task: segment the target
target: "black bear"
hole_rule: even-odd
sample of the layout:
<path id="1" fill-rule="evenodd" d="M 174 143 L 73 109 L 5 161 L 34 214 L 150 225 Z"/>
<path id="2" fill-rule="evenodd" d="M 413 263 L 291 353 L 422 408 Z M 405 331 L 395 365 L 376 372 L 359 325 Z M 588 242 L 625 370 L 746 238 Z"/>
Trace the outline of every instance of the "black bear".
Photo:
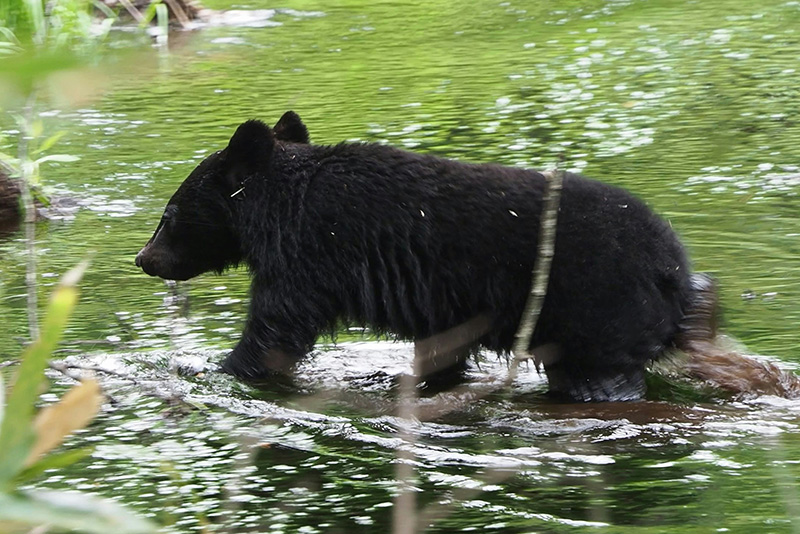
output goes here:
<path id="1" fill-rule="evenodd" d="M 240 125 L 224 149 L 210 155 L 189 175 L 170 200 L 155 233 L 136 258 L 136 264 L 150 275 L 179 280 L 245 263 L 252 275 L 250 311 L 241 340 L 222 364 L 223 371 L 245 379 L 264 379 L 287 370 L 312 348 L 318 336 L 344 323 L 358 324 L 405 339 L 424 340 L 466 324 L 475 328 L 451 354 L 424 366 L 421 379 L 459 373 L 472 350 L 480 347 L 506 354 L 511 349 L 531 283 L 532 266 L 536 258 L 545 179 L 538 171 L 487 164 L 467 164 L 372 143 L 310 144 L 306 128 L 294 112 L 287 112 L 273 129 L 254 119 Z M 703 318 L 692 320 L 693 304 L 706 289 L 702 278 L 692 276 L 684 249 L 670 226 L 625 190 L 568 173 L 564 176 L 550 279 L 544 303 L 531 345 L 546 373 L 551 393 L 580 401 L 630 400 L 643 396 L 645 365 L 669 349 L 688 345 L 695 330 L 705 337 Z"/>

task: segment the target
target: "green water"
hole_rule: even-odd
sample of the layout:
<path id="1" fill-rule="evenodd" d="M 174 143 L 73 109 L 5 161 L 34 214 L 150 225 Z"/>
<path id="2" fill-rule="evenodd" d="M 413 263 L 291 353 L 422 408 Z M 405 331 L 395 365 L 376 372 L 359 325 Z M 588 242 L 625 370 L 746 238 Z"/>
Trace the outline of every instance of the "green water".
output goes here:
<path id="1" fill-rule="evenodd" d="M 48 473 L 38 486 L 79 489 L 117 498 L 179 532 L 390 532 L 397 448 L 409 447 L 416 455 L 418 506 L 433 514 L 429 532 L 800 532 L 800 403 L 767 398 L 721 404 L 637 403 L 620 406 L 558 406 L 542 400 L 543 382 L 531 368 L 509 388 L 499 387 L 506 366 L 488 358 L 465 393 L 443 396 L 451 411 L 410 426 L 395 417 L 390 375 L 406 370 L 413 352 L 406 344 L 349 342 L 316 352 L 300 369 L 298 389 L 256 392 L 221 377 L 183 378 L 171 372 L 177 367 L 200 368 L 236 343 L 246 310 L 248 279 L 244 271 L 204 276 L 176 290 L 139 272 L 132 260 L 151 234 L 171 193 L 204 154 L 223 147 L 237 124 L 253 116 L 272 123 L 287 109 L 298 111 L 318 144 L 357 139 L 384 142 L 423 152 L 467 160 L 546 168 L 563 158 L 562 166 L 633 190 L 669 220 L 688 246 L 696 269 L 714 274 L 720 282 L 726 332 L 755 352 L 800 365 L 797 326 L 800 319 L 800 3 L 785 1 L 684 0 L 517 2 L 288 1 L 278 5 L 220 0 L 210 8 L 280 9 L 265 27 L 215 26 L 173 37 L 171 53 L 136 55 L 108 75 L 100 98 L 75 109 L 47 108 L 46 125 L 67 132 L 57 149 L 81 157 L 80 163 L 45 168 L 44 182 L 83 205 L 73 216 L 38 225 L 40 298 L 44 299 L 59 275 L 89 255 L 92 261 L 64 351 L 71 362 L 107 367 L 137 379 L 103 378 L 113 401 L 94 424 L 66 446 L 97 445 L 92 458 L 68 470 Z M 26 334 L 25 247 L 17 234 L 0 243 L 0 360 L 15 357 Z M 190 411 L 160 399 L 169 393 L 205 405 Z M 439 399 L 426 399 L 420 408 L 434 408 Z M 404 446 L 403 430 L 417 437 Z"/>

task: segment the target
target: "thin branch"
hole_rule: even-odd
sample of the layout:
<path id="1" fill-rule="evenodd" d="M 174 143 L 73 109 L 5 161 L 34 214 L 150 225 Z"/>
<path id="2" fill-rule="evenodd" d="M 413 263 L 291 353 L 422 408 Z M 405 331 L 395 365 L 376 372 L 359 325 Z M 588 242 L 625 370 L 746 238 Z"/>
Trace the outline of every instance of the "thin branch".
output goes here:
<path id="1" fill-rule="evenodd" d="M 178 1 L 174 0 L 165 0 L 165 1 L 171 10 L 176 19 L 183 28 L 187 28 L 190 23 L 190 19 L 180 5 Z"/>
<path id="2" fill-rule="evenodd" d="M 141 24 L 145 22 L 145 18 L 139 10 L 128 0 L 120 0 L 120 4 L 124 7 L 137 23 Z"/>
<path id="3" fill-rule="evenodd" d="M 74 380 L 78 380 L 82 379 L 69 371 L 92 372 L 101 373 L 121 378 L 129 381 L 135 385 L 140 385 L 139 381 L 135 378 L 129 375 L 97 366 L 88 366 L 84 365 L 68 364 L 62 361 L 50 361 L 48 365 L 49 368 L 56 371 L 69 378 Z"/>
<path id="4" fill-rule="evenodd" d="M 49 368 L 60 373 L 64 376 L 75 381 L 81 381 L 85 372 L 100 373 L 120 378 L 129 382 L 138 388 L 141 393 L 161 400 L 173 406 L 180 406 L 194 410 L 198 410 L 198 404 L 193 403 L 185 399 L 183 394 L 172 392 L 162 392 L 156 387 L 148 383 L 144 383 L 129 374 L 111 370 L 99 366 L 70 364 L 63 361 L 49 361 Z M 104 389 L 104 395 L 115 404 L 120 403 L 109 392 Z"/>
<path id="5" fill-rule="evenodd" d="M 425 529 L 433 522 L 452 513 L 452 507 L 437 505 L 427 507 L 421 514 L 417 514 L 415 492 L 411 486 L 415 476 L 413 448 L 416 442 L 416 436 L 409 428 L 412 423 L 419 420 L 419 409 L 416 392 L 416 378 L 424 375 L 424 366 L 437 352 L 449 344 L 437 339 L 415 343 L 415 371 L 413 375 L 402 375 L 400 383 L 400 395 L 398 415 L 406 424 L 401 428 L 400 436 L 404 443 L 398 450 L 395 472 L 395 479 L 399 486 L 393 509 L 393 534 L 412 534 Z M 546 181 L 541 220 L 538 251 L 532 273 L 532 286 L 516 336 L 513 348 L 514 355 L 506 383 L 512 382 L 516 376 L 520 361 L 531 358 L 529 351 L 530 342 L 541 311 L 548 284 L 551 264 L 555 249 L 555 236 L 559 203 L 563 180 L 563 171 L 543 172 Z M 439 415 L 452 409 L 440 401 L 433 410 L 429 410 L 427 417 Z M 454 336 L 450 342 L 460 345 L 466 341 L 462 336 Z M 488 391 L 474 393 L 470 396 L 479 398 L 486 395 Z M 478 332 L 477 337 L 481 335 L 481 326 L 471 325 Z M 498 473 L 492 476 L 503 478 L 508 474 Z"/>
<path id="6" fill-rule="evenodd" d="M 31 190 L 32 176 L 30 176 L 30 166 L 28 150 L 33 120 L 33 114 L 36 97 L 35 88 L 30 95 L 24 109 L 18 147 L 18 154 L 20 171 L 19 184 L 24 206 L 25 214 L 24 222 L 25 226 L 25 237 L 27 252 L 26 284 L 27 288 L 27 308 L 29 332 L 32 341 L 39 337 L 38 319 L 37 282 L 37 265 L 35 235 L 36 209 Z"/>
<path id="7" fill-rule="evenodd" d="M 398 492 L 394 499 L 392 529 L 392 534 L 416 534 L 416 494 L 412 486 L 415 480 L 414 453 L 414 448 L 416 444 L 416 434 L 410 428 L 417 419 L 417 390 L 416 385 L 418 373 L 416 369 L 413 374 L 406 373 L 400 376 L 399 385 L 398 417 L 402 420 L 399 435 L 404 444 L 397 448 L 397 456 L 395 466 L 395 481 L 398 486 Z M 421 350 L 415 346 L 415 368 L 425 358 L 419 354 Z"/>
<path id="8" fill-rule="evenodd" d="M 546 171 L 542 173 L 546 181 L 542 213 L 540 221 L 539 241 L 537 255 L 533 267 L 531 288 L 512 349 L 514 356 L 509 374 L 509 380 L 513 380 L 516 374 L 519 361 L 535 357 L 530 352 L 530 345 L 532 336 L 539 318 L 546 293 L 549 280 L 550 269 L 555 250 L 555 242 L 558 212 L 564 172 L 557 169 L 553 171 Z"/>

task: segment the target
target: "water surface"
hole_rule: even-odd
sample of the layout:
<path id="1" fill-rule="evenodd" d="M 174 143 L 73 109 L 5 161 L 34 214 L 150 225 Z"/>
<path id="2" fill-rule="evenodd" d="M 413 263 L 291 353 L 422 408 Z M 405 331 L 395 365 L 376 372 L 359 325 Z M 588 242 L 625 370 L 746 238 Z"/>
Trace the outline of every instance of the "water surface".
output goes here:
<path id="1" fill-rule="evenodd" d="M 181 532 L 386 532 L 390 528 L 396 457 L 400 448 L 414 451 L 419 504 L 431 517 L 430 531 L 567 532 L 795 532 L 800 508 L 798 403 L 770 398 L 738 402 L 650 402 L 597 406 L 554 405 L 541 396 L 545 382 L 531 369 L 504 388 L 505 363 L 487 355 L 467 389 L 419 401 L 419 410 L 432 418 L 411 424 L 396 418 L 393 375 L 407 369 L 413 350 L 403 343 L 356 341 L 358 334 L 345 335 L 337 348 L 326 343 L 302 366 L 295 387 L 255 391 L 212 373 L 192 376 L 218 360 L 237 340 L 247 310 L 247 272 L 203 276 L 177 288 L 143 275 L 133 264 L 134 255 L 151 234 L 171 193 L 203 156 L 224 146 L 237 124 L 254 116 L 273 123 L 288 108 L 303 116 L 314 142 L 377 141 L 446 157 L 542 168 L 563 159 L 562 166 L 631 189 L 667 218 L 685 241 L 697 270 L 712 273 L 720 282 L 726 332 L 757 353 L 800 364 L 796 327 L 800 318 L 800 147 L 800 78 L 800 3 L 768 0 L 757 5 L 740 1 L 420 2 L 233 2 L 218 0 L 212 8 L 275 9 L 267 24 L 211 26 L 173 38 L 171 52 L 112 72 L 103 96 L 80 109 L 47 108 L 46 125 L 67 132 L 58 150 L 82 157 L 80 164 L 47 167 L 44 178 L 57 194 L 76 198 L 83 207 L 72 216 L 38 226 L 40 294 L 43 300 L 60 274 L 88 255 L 93 259 L 63 353 L 76 364 L 103 366 L 127 376 L 102 378 L 112 400 L 96 423 L 67 445 L 96 444 L 94 456 L 74 468 L 48 474 L 38 486 L 80 489 L 116 498 Z M 0 359 L 15 357 L 26 334 L 23 243 L 19 234 L 0 244 Z"/>

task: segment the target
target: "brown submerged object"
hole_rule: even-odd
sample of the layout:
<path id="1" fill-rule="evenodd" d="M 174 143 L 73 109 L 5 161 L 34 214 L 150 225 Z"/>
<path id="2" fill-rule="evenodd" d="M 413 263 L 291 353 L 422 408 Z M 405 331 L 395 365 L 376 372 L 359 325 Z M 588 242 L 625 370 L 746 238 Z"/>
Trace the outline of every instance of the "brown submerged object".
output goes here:
<path id="1" fill-rule="evenodd" d="M 688 353 L 689 358 L 685 365 L 685 371 L 690 377 L 702 380 L 711 385 L 740 397 L 747 397 L 763 395 L 773 395 L 788 398 L 800 398 L 800 378 L 789 371 L 781 369 L 771 362 L 758 360 L 733 350 L 726 350 L 711 343 L 697 345 L 694 350 Z"/>
<path id="2" fill-rule="evenodd" d="M 20 205 L 20 190 L 16 182 L 9 177 L 1 168 L 0 171 L 0 233 L 12 231 L 18 227 L 21 219 L 22 213 Z"/>
<path id="3" fill-rule="evenodd" d="M 163 4 L 166 6 L 170 23 L 177 24 L 184 26 L 192 21 L 202 18 L 202 14 L 207 11 L 197 0 L 164 0 Z M 153 2 L 153 0 L 103 0 L 103 3 L 108 7 L 119 12 L 123 19 L 127 14 L 134 19 L 137 23 L 141 23 L 144 19 L 144 14 Z"/>
<path id="4" fill-rule="evenodd" d="M 686 353 L 687 359 L 681 363 L 681 372 L 691 378 L 700 380 L 714 387 L 730 393 L 738 397 L 750 397 L 762 395 L 773 395 L 788 398 L 800 398 L 800 378 L 792 372 L 781 369 L 772 362 L 758 360 L 734 349 L 726 348 L 717 333 L 719 312 L 716 285 L 709 276 L 695 276 L 693 280 L 696 298 L 686 322 L 688 326 L 678 342 L 679 348 Z"/>

